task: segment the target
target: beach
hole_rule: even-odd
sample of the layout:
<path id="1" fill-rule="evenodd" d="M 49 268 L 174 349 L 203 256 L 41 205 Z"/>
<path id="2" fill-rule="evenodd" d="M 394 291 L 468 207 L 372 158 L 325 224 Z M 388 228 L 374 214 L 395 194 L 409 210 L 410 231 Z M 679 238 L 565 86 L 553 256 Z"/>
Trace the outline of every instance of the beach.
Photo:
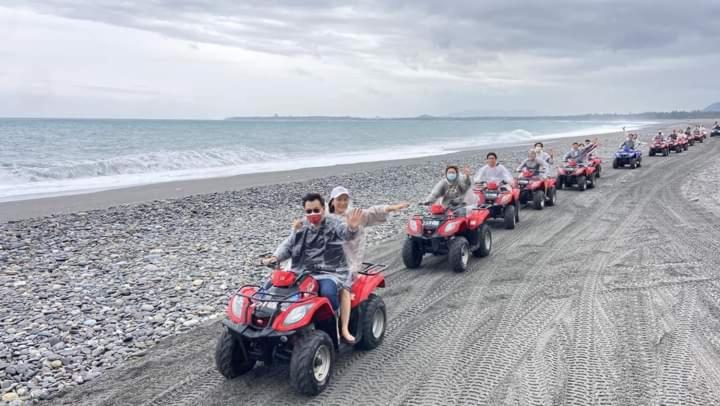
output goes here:
<path id="1" fill-rule="evenodd" d="M 717 228 L 720 203 L 718 182 L 720 142 L 712 138 L 682 154 L 644 159 L 642 168 L 612 170 L 610 157 L 622 140 L 622 133 L 598 135 L 604 172 L 595 190 L 558 192 L 558 206 L 539 211 L 523 208 L 516 231 L 493 227 L 494 247 L 490 257 L 472 260 L 468 273 L 452 274 L 443 257 L 428 258 L 420 270 L 407 271 L 399 260 L 405 222 L 451 163 L 478 169 L 491 149 L 508 168 L 515 168 L 531 144 L 486 148 L 438 156 L 170 182 L 84 194 L 0 203 L 0 321 L 0 381 L 3 393 L 23 393 L 23 399 L 53 400 L 59 404 L 278 404 L 333 403 L 349 398 L 363 404 L 605 403 L 610 404 L 669 403 L 719 404 L 720 324 L 716 305 L 720 296 Z M 261 255 L 272 251 L 289 232 L 291 221 L 301 215 L 300 197 L 309 190 L 326 194 L 338 184 L 348 188 L 357 207 L 408 201 L 411 208 L 368 230 L 370 261 L 388 264 L 388 287 L 381 292 L 388 306 L 388 331 L 384 342 L 377 350 L 340 357 L 331 386 L 316 399 L 298 398 L 286 384 L 285 368 L 261 366 L 242 378 L 227 382 L 214 368 L 212 353 L 228 296 L 241 284 L 256 281 L 268 272 L 252 264 Z M 545 141 L 546 148 L 562 156 L 569 142 L 595 137 L 588 135 Z M 646 143 L 657 128 L 641 130 Z M 662 123 L 663 131 L 688 124 Z"/>

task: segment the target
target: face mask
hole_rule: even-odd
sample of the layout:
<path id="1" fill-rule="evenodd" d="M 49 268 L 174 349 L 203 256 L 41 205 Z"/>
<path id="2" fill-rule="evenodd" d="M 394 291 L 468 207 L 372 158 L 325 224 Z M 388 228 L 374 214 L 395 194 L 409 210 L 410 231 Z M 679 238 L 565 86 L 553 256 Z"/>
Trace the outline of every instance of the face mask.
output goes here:
<path id="1" fill-rule="evenodd" d="M 535 152 L 538 154 L 542 152 L 542 147 L 538 147 L 540 146 L 536 147 L 535 148 Z"/>
<path id="2" fill-rule="evenodd" d="M 321 222 L 322 218 L 322 214 L 318 213 L 314 213 L 312 214 L 307 214 L 306 217 L 308 221 L 309 222 L 314 225 L 317 225 Z"/>
<path id="3" fill-rule="evenodd" d="M 457 174 L 455 173 L 448 173 L 446 176 L 448 181 L 452 182 L 456 180 L 457 178 Z"/>

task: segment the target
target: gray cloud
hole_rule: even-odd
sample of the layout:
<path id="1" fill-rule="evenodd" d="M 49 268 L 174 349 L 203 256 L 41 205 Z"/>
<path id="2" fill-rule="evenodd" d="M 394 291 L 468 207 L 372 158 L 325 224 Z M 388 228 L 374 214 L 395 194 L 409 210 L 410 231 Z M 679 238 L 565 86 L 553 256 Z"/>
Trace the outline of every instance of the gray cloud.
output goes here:
<path id="1" fill-rule="evenodd" d="M 666 0 L 562 0 L 550 1 L 458 0 L 450 2 L 431 0 L 373 0 L 356 2 L 295 0 L 251 0 L 239 2 L 232 0 L 156 0 L 151 2 L 136 0 L 46 0 L 41 2 L 10 0 L 6 4 L 30 9 L 45 14 L 142 30 L 189 42 L 196 49 L 204 44 L 217 44 L 276 55 L 308 57 L 358 69 L 371 75 L 398 83 L 413 85 L 441 82 L 464 82 L 483 89 L 530 88 L 577 85 L 586 88 L 587 81 L 612 84 L 645 82 L 676 74 L 677 83 L 688 83 L 702 72 L 711 73 L 710 68 L 699 68 L 701 63 L 717 62 L 720 51 L 720 25 L 713 21 L 720 13 L 720 2 L 713 0 L 670 1 Z M 312 71 L 289 67 L 291 72 L 302 78 L 319 78 Z M 379 95 L 378 87 L 368 86 L 367 94 Z M 687 66 L 687 60 L 698 60 L 698 66 Z"/>

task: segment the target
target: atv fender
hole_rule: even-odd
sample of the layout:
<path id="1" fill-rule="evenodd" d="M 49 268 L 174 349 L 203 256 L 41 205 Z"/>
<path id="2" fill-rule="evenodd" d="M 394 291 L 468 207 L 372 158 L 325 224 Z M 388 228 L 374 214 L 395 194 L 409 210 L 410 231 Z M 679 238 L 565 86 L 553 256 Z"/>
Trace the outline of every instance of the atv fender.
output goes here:
<path id="1" fill-rule="evenodd" d="M 351 308 L 355 308 L 365 301 L 376 288 L 385 288 L 385 280 L 383 275 L 378 273 L 379 274 L 365 275 L 361 274 L 353 284 L 352 289 L 353 297 L 351 303 Z"/>
<path id="2" fill-rule="evenodd" d="M 322 321 L 334 317 L 335 313 L 333 310 L 329 300 L 324 297 L 318 296 L 308 300 L 298 302 L 293 304 L 289 307 L 280 315 L 276 319 L 273 324 L 273 329 L 276 331 L 290 331 L 299 329 L 307 325 L 313 320 Z M 298 321 L 289 325 L 284 324 L 286 317 L 290 314 L 293 309 L 302 306 L 309 306 L 304 316 Z"/>
<path id="3" fill-rule="evenodd" d="M 467 222 L 467 226 L 468 230 L 475 230 L 481 226 L 488 217 L 490 213 L 487 209 L 475 209 L 468 215 Z"/>

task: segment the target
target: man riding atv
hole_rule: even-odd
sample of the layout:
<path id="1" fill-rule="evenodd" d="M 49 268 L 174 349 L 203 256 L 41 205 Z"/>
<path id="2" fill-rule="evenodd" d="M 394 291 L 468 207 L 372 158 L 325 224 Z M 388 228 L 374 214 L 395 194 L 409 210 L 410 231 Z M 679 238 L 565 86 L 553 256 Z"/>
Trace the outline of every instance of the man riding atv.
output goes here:
<path id="1" fill-rule="evenodd" d="M 631 134 L 628 134 L 625 141 L 621 144 L 619 148 L 622 149 L 626 147 L 632 150 L 634 150 L 636 145 L 635 144 L 635 138 L 634 134 L 630 133 Z"/>
<path id="2" fill-rule="evenodd" d="M 563 158 L 563 161 L 567 161 L 571 159 L 575 160 L 579 162 L 582 161 L 582 152 L 580 149 L 580 144 L 577 142 L 573 142 L 571 146 L 571 150 L 566 153 Z"/>
<path id="3" fill-rule="evenodd" d="M 476 183 L 486 183 L 493 182 L 502 183 L 501 188 L 505 190 L 509 191 L 513 182 L 513 177 L 510 171 L 501 164 L 497 164 L 497 153 L 491 152 L 486 155 L 486 165 L 480 168 L 475 176 L 474 181 Z"/>
<path id="4" fill-rule="evenodd" d="M 292 267 L 295 272 L 310 268 L 317 269 L 324 272 L 315 276 L 319 286 L 319 295 L 328 298 L 334 310 L 340 309 L 341 335 L 349 343 L 354 343 L 355 339 L 348 330 L 351 300 L 350 291 L 352 284 L 352 276 L 343 249 L 343 243 L 354 238 L 357 234 L 362 217 L 362 209 L 355 209 L 347 219 L 347 224 L 337 216 L 325 216 L 325 202 L 321 195 L 316 193 L 309 193 L 302 198 L 303 205 L 306 215 L 301 228 L 293 233 L 279 245 L 273 256 L 264 260 L 264 264 L 279 263 L 288 259 L 292 259 Z M 338 290 L 340 293 L 338 301 Z"/>
<path id="5" fill-rule="evenodd" d="M 533 171 L 535 176 L 543 178 L 545 177 L 548 170 L 548 166 L 547 162 L 542 159 L 538 157 L 535 150 L 530 150 L 528 153 L 528 158 L 522 161 L 520 165 L 516 168 L 516 172 L 520 172 L 525 168 L 529 169 Z"/>
<path id="6" fill-rule="evenodd" d="M 432 204 L 442 197 L 442 203 L 445 207 L 452 201 L 462 200 L 471 186 L 471 181 L 469 168 L 464 168 L 462 174 L 459 174 L 459 168 L 455 165 L 448 165 L 445 171 L 445 179 L 443 179 L 436 184 L 432 191 L 421 204 L 426 205 Z"/>

